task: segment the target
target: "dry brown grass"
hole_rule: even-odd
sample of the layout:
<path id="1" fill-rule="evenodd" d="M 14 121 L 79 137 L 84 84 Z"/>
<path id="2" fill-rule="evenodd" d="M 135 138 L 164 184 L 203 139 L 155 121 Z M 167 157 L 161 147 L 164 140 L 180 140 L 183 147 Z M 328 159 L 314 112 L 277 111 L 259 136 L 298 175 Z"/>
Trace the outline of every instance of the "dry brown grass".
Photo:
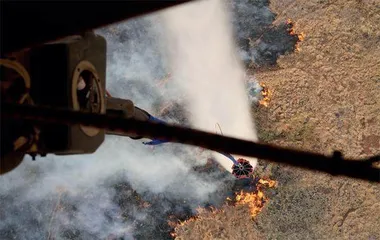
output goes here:
<path id="1" fill-rule="evenodd" d="M 261 139 L 270 143 L 328 154 L 335 150 L 341 150 L 346 157 L 365 157 L 380 153 L 380 0 L 271 0 L 271 8 L 279 14 L 277 21 L 282 21 L 289 17 L 296 22 L 295 30 L 306 34 L 305 41 L 300 44 L 301 52 L 281 57 L 278 61 L 279 67 L 274 70 L 259 72 L 256 77 L 265 83 L 274 93 L 269 108 L 258 108 L 253 111 L 257 122 Z M 279 190 L 258 217 L 256 223 L 248 221 L 248 213 L 240 209 L 230 209 L 216 217 L 218 221 L 204 222 L 195 221 L 179 230 L 179 236 L 183 239 L 202 239 L 203 235 L 210 239 L 308 239 L 380 239 L 380 185 L 344 178 L 338 178 L 318 173 L 302 171 L 294 168 L 270 165 L 273 177 L 279 179 Z M 231 222 L 243 228 L 231 228 Z"/>

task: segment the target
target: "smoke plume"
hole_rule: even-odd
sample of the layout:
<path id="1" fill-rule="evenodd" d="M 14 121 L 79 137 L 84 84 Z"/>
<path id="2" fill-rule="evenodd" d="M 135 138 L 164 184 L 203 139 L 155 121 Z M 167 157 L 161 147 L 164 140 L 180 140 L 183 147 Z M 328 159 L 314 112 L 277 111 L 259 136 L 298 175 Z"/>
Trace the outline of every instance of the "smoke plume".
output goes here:
<path id="1" fill-rule="evenodd" d="M 62 157 L 52 155 L 32 161 L 28 156 L 20 166 L 8 174 L 0 176 L 0 239 L 168 239 L 171 228 L 167 223 L 168 216 L 187 217 L 193 213 L 196 207 L 211 204 L 216 206 L 224 201 L 226 192 L 230 192 L 235 179 L 227 172 L 220 171 L 214 166 L 205 165 L 210 153 L 193 147 L 176 144 L 166 144 L 153 149 L 127 138 L 107 136 L 105 142 L 94 154 Z M 151 15 L 134 19 L 97 30 L 98 34 L 107 38 L 107 88 L 113 96 L 133 100 L 136 105 L 170 122 L 184 124 L 213 132 L 220 131 L 215 127 L 218 123 L 225 135 L 257 140 L 250 116 L 247 92 L 244 86 L 244 74 L 232 36 L 233 32 L 239 47 L 240 59 L 251 62 L 267 63 L 268 48 L 275 58 L 282 45 L 274 46 L 277 41 L 271 41 L 271 37 L 258 39 L 274 21 L 274 14 L 270 12 L 267 0 L 252 1 L 244 0 L 223 2 L 218 0 L 196 2 Z M 251 101 L 255 101 L 258 87 L 252 79 L 248 89 Z M 222 156 L 214 154 L 230 172 L 231 163 Z M 165 84 L 161 83 L 170 72 L 172 77 Z M 256 45 L 249 45 L 249 39 L 256 41 Z M 173 106 L 166 108 L 166 114 L 162 112 L 162 106 Z M 277 59 L 270 58 L 270 64 Z M 234 33 L 231 24 L 235 27 Z"/>
<path id="2" fill-rule="evenodd" d="M 199 153 L 198 149 L 176 144 L 165 145 L 152 149 L 128 138 L 108 136 L 102 146 L 93 155 L 64 156 L 66 157 L 52 155 L 32 161 L 30 157 L 26 157 L 21 165 L 13 171 L 0 177 L 0 235 L 2 239 L 114 239 L 118 238 L 129 239 L 162 239 L 169 238 L 170 227 L 167 223 L 169 215 L 186 217 L 193 214 L 196 207 L 208 204 L 216 205 L 223 201 L 217 192 L 225 188 L 234 179 L 228 173 L 208 171 L 205 175 L 194 171 L 194 167 L 204 165 L 209 156 L 207 152 Z M 108 45 L 107 66 L 107 87 L 113 96 L 131 99 L 139 106 L 153 113 L 157 112 L 156 105 L 177 99 L 181 95 L 173 88 L 157 88 L 157 84 L 169 71 L 166 62 L 166 53 L 163 47 L 163 26 L 159 24 L 162 16 L 156 14 L 100 29 L 96 31 L 107 38 Z"/>
<path id="3" fill-rule="evenodd" d="M 180 6 L 166 11 L 163 15 L 166 31 L 166 36 L 170 62 L 174 81 L 183 92 L 190 109 L 192 122 L 194 127 L 211 132 L 220 131 L 215 127 L 218 123 L 221 127 L 224 134 L 230 136 L 256 141 L 257 138 L 250 112 L 245 83 L 245 74 L 237 55 L 232 35 L 232 27 L 226 7 L 221 0 L 197 1 L 186 6 Z M 213 154 L 226 169 L 230 170 L 232 166 L 231 161 L 219 154 Z M 252 165 L 256 165 L 256 159 L 249 159 Z"/>

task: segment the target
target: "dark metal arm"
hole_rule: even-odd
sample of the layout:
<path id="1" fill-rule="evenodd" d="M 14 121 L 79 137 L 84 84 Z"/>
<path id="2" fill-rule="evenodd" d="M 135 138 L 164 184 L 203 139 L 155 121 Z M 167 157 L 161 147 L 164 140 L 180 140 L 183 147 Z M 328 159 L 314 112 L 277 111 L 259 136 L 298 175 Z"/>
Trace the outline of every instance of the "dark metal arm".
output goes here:
<path id="1" fill-rule="evenodd" d="M 264 144 L 241 140 L 182 127 L 121 118 L 97 114 L 90 114 L 68 110 L 29 106 L 25 105 L 2 104 L 2 118 L 19 118 L 33 120 L 48 123 L 83 124 L 127 134 L 131 133 L 154 139 L 168 140 L 172 142 L 183 143 L 210 149 L 216 151 L 255 157 L 268 160 L 274 162 L 287 164 L 311 170 L 316 170 L 334 175 L 343 175 L 375 182 L 380 182 L 380 169 L 376 168 L 372 165 L 374 161 L 379 161 L 378 157 L 374 157 L 366 161 L 364 160 L 343 159 L 341 155 L 337 153 L 330 157 L 319 154 L 277 147 Z"/>

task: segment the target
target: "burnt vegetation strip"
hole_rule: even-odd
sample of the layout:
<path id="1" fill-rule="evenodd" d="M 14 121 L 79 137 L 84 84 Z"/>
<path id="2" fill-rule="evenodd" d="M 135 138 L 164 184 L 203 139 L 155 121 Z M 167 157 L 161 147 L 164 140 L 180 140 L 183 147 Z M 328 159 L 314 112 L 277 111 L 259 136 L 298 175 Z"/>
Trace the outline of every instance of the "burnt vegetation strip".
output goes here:
<path id="1" fill-rule="evenodd" d="M 168 234 L 174 232 L 179 223 L 184 222 L 188 220 L 197 218 L 198 212 L 194 210 L 194 205 L 201 209 L 205 214 L 214 212 L 221 208 L 226 204 L 231 205 L 236 205 L 235 197 L 238 192 L 243 191 L 249 193 L 257 193 L 259 177 L 241 179 L 231 178 L 230 174 L 219 166 L 215 161 L 210 159 L 212 163 L 201 167 L 195 168 L 194 171 L 199 177 L 212 181 L 217 181 L 224 180 L 223 186 L 209 196 L 209 200 L 205 202 L 187 198 L 176 197 L 169 194 L 154 194 L 150 192 L 138 193 L 126 182 L 119 182 L 114 184 L 113 187 L 116 191 L 116 195 L 114 201 L 121 209 L 122 215 L 126 222 L 133 222 L 134 226 L 139 229 L 143 229 L 143 231 L 136 231 L 134 235 L 135 239 L 171 239 L 176 236 Z M 134 211 L 144 212 L 146 216 L 145 220 L 140 220 L 133 214 L 129 214 Z M 228 197 L 231 200 L 227 201 Z"/>
<path id="2" fill-rule="evenodd" d="M 136 229 L 141 229 L 134 232 L 135 239 L 173 239 L 170 233 L 174 231 L 175 224 L 185 221 L 194 217 L 197 213 L 194 209 L 194 205 L 209 211 L 210 211 L 222 205 L 227 197 L 233 195 L 235 186 L 234 181 L 236 179 L 230 177 L 230 174 L 224 171 L 216 163 L 205 167 L 200 167 L 193 170 L 197 173 L 199 178 L 203 178 L 212 181 L 218 181 L 224 179 L 225 183 L 218 191 L 209 196 L 209 201 L 204 202 L 196 199 L 183 198 L 179 196 L 175 196 L 171 194 L 160 193 L 156 194 L 148 191 L 146 192 L 138 193 L 126 182 L 118 182 L 112 185 L 116 192 L 114 202 L 120 207 L 125 223 L 133 223 Z M 138 219 L 133 211 L 144 212 L 145 219 Z"/>
<path id="3" fill-rule="evenodd" d="M 223 179 L 224 183 L 216 192 L 210 195 L 208 201 L 204 202 L 194 199 L 186 199 L 168 194 L 157 194 L 149 191 L 143 192 L 137 192 L 126 180 L 109 183 L 109 188 L 114 190 L 115 195 L 111 201 L 120 208 L 116 214 L 111 211 L 104 212 L 109 222 L 121 218 L 124 225 L 132 225 L 137 229 L 133 233 L 135 239 L 171 239 L 170 233 L 174 228 L 168 224 L 168 219 L 175 219 L 183 221 L 195 215 L 194 206 L 201 206 L 211 211 L 211 206 L 220 207 L 228 196 L 233 199 L 234 193 L 242 190 L 247 191 L 256 191 L 254 179 L 236 180 L 231 178 L 230 174 L 218 168 L 217 164 L 213 163 L 210 165 L 193 169 L 198 176 L 213 181 Z M 290 25 L 286 23 L 276 25 L 272 24 L 276 17 L 269 8 L 269 0 L 241 0 L 231 2 L 235 16 L 234 24 L 236 28 L 236 38 L 240 48 L 243 61 L 257 71 L 276 65 L 277 58 L 281 55 L 294 51 L 298 36 L 293 34 L 289 31 Z M 36 202 L 24 202 L 17 205 L 12 204 L 18 199 L 17 191 L 11 196 L 0 196 L 0 201 L 7 209 L 0 209 L 0 215 L 6 211 L 11 213 L 15 216 L 23 216 L 22 219 L 12 222 L 0 224 L 0 236 L 10 239 L 23 239 L 27 236 L 33 237 L 34 232 L 47 232 L 43 225 L 44 218 L 38 217 L 47 211 L 49 217 L 57 202 L 56 196 L 53 200 L 45 199 Z M 276 194 L 276 190 L 268 189 L 269 192 L 274 191 L 273 196 L 277 194 L 276 199 L 270 207 L 275 209 L 274 219 L 287 223 L 284 229 L 268 229 L 268 232 L 274 231 L 288 231 L 304 219 L 300 217 L 302 211 L 306 210 L 310 218 L 319 221 L 320 209 L 324 204 L 318 205 L 319 201 L 303 202 L 304 206 L 298 206 L 302 199 L 313 199 L 317 197 L 323 199 L 323 195 L 317 191 L 311 193 L 290 187 L 282 191 L 289 191 L 294 197 L 288 200 L 286 205 L 282 205 L 280 201 L 285 195 L 281 192 Z M 96 199 L 97 195 L 90 197 L 88 193 L 81 193 L 81 196 L 73 196 L 68 193 L 64 193 L 61 198 L 59 210 L 50 230 L 53 236 L 59 236 L 63 239 L 99 239 L 99 237 L 85 229 L 78 227 L 75 217 L 79 212 L 77 206 L 85 198 Z M 121 42 L 126 43 L 131 49 L 137 45 L 127 43 L 134 39 L 141 44 L 140 51 L 145 50 L 144 40 L 151 44 L 155 41 L 153 37 L 146 38 L 148 32 L 144 24 L 138 24 L 135 20 L 131 28 L 124 29 L 119 36 Z M 172 111 L 161 113 L 166 118 L 175 119 L 182 122 L 186 120 L 179 106 L 174 105 Z M 273 174 L 283 183 L 291 184 L 294 178 L 290 177 L 290 173 L 277 166 Z M 149 88 L 129 78 L 129 83 L 124 83 L 139 92 L 149 93 Z M 296 215 L 291 220 L 280 212 L 297 207 Z M 263 134 L 266 141 L 285 137 L 274 133 L 268 132 Z M 60 214 L 69 219 L 68 223 L 58 223 Z M 105 232 L 110 233 L 108 239 L 121 239 L 106 228 Z M 155 69 L 157 75 L 162 75 L 166 72 L 158 65 Z M 109 53 L 111 59 L 112 51 L 118 51 L 116 47 L 111 46 Z M 266 229 L 273 225 L 263 223 L 259 226 Z M 151 93 L 148 97 L 156 98 L 156 94 Z M 136 212 L 145 217 L 140 219 Z M 312 228 L 313 221 L 307 227 Z M 132 91 L 129 95 L 134 96 Z M 41 239 L 37 237 L 33 239 Z"/>
<path id="4" fill-rule="evenodd" d="M 302 35 L 296 34 L 293 29 L 293 24 L 290 20 L 276 25 L 273 24 L 277 16 L 269 7 L 270 1 L 266 0 L 241 0 L 239 1 L 230 1 L 232 12 L 234 17 L 233 21 L 235 32 L 235 38 L 238 44 L 241 57 L 246 66 L 258 71 L 261 71 L 275 68 L 277 65 L 277 60 L 279 56 L 291 53 L 297 50 L 297 43 L 302 40 Z"/>

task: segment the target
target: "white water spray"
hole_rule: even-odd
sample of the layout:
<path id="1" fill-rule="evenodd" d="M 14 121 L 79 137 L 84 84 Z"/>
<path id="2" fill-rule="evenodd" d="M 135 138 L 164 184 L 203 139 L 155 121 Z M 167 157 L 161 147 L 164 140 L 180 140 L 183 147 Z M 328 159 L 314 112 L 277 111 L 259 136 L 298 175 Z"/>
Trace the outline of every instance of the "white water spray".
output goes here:
<path id="1" fill-rule="evenodd" d="M 191 119 L 194 127 L 214 133 L 216 124 L 220 125 L 225 135 L 254 141 L 258 141 L 250 111 L 249 104 L 244 82 L 245 73 L 237 57 L 236 50 L 232 36 L 232 28 L 223 0 L 203 0 L 170 9 L 162 13 L 167 32 L 165 41 L 169 49 L 169 58 L 171 63 L 173 78 L 175 82 L 184 93 L 184 96 L 188 102 L 192 114 Z M 215 152 L 216 159 L 227 169 L 231 169 L 232 163 L 225 157 Z M 257 159 L 244 157 L 255 167 Z"/>

